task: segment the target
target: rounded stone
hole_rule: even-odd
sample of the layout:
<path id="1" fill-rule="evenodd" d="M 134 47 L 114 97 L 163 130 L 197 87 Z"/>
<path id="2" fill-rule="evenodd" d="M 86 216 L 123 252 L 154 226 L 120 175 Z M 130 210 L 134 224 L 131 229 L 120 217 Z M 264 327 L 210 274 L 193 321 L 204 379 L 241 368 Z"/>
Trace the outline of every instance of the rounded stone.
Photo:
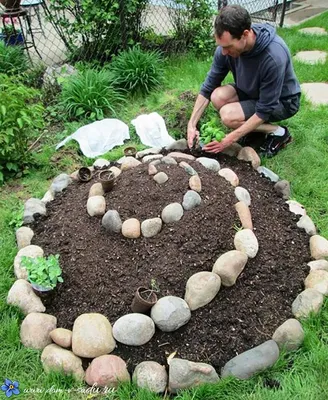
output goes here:
<path id="1" fill-rule="evenodd" d="M 289 206 L 289 211 L 296 215 L 302 215 L 300 216 L 306 215 L 306 211 L 303 205 L 298 202 L 294 200 L 287 200 L 286 202 Z"/>
<path id="2" fill-rule="evenodd" d="M 159 172 L 158 171 L 154 165 L 153 164 L 149 164 L 148 167 L 148 175 L 155 175 Z"/>
<path id="3" fill-rule="evenodd" d="M 8 293 L 7 300 L 7 304 L 13 305 L 18 307 L 25 315 L 29 314 L 33 312 L 41 313 L 47 310 L 46 309 L 43 304 L 40 298 L 34 292 L 32 288 L 31 284 L 24 279 L 17 279 L 14 283 Z"/>
<path id="4" fill-rule="evenodd" d="M 153 179 L 160 185 L 163 184 L 168 181 L 169 178 L 168 177 L 166 173 L 162 172 L 158 172 L 158 173 L 154 175 Z"/>
<path id="5" fill-rule="evenodd" d="M 297 223 L 297 226 L 300 228 L 305 230 L 307 234 L 311 236 L 316 235 L 317 231 L 316 232 L 316 228 L 311 218 L 307 215 L 303 215 Z"/>
<path id="6" fill-rule="evenodd" d="M 28 276 L 28 274 L 25 268 L 21 266 L 21 258 L 24 256 L 32 258 L 43 257 L 44 253 L 43 249 L 41 247 L 34 245 L 30 245 L 21 249 L 17 254 L 14 260 L 14 271 L 17 278 L 18 279 L 23 279 L 27 280 Z"/>
<path id="7" fill-rule="evenodd" d="M 142 162 L 145 163 L 160 159 L 164 158 L 162 154 L 155 154 L 153 155 L 147 155 L 142 158 Z"/>
<path id="8" fill-rule="evenodd" d="M 91 217 L 96 216 L 102 216 L 105 214 L 106 204 L 105 198 L 102 196 L 93 196 L 88 198 L 87 205 L 87 211 L 88 213 Z"/>
<path id="9" fill-rule="evenodd" d="M 321 259 L 321 260 L 312 261 L 307 264 L 309 266 L 311 271 L 316 270 L 323 270 L 328 271 L 328 261 L 326 260 Z"/>
<path id="10" fill-rule="evenodd" d="M 317 260 L 321 259 L 325 259 L 328 255 L 328 240 L 323 237 L 319 235 L 312 235 L 310 239 L 310 247 L 311 257 Z"/>
<path id="11" fill-rule="evenodd" d="M 288 200 L 291 194 L 291 192 L 290 183 L 286 180 L 281 180 L 276 183 L 275 182 L 274 188 L 277 194 L 281 197 L 286 200 Z"/>
<path id="12" fill-rule="evenodd" d="M 161 218 L 157 217 L 155 218 L 147 219 L 141 223 L 141 231 L 143 236 L 148 238 L 151 237 L 155 236 L 161 231 L 162 227 L 162 222 Z"/>
<path id="13" fill-rule="evenodd" d="M 109 168 L 109 171 L 113 172 L 113 173 L 116 179 L 122 172 L 121 169 L 115 166 L 113 166 Z"/>
<path id="14" fill-rule="evenodd" d="M 206 168 L 215 172 L 218 172 L 220 169 L 220 165 L 218 161 L 214 159 L 206 157 L 200 157 L 195 160 L 200 163 Z"/>
<path id="15" fill-rule="evenodd" d="M 310 273 L 306 278 L 304 283 L 306 289 L 311 288 L 316 290 L 324 295 L 328 295 L 328 272 L 323 270 L 315 270 L 310 272 Z"/>
<path id="16" fill-rule="evenodd" d="M 91 386 L 112 388 L 116 388 L 120 383 L 125 382 L 130 382 L 130 376 L 128 372 L 126 364 L 123 359 L 117 356 L 113 355 L 104 355 L 94 358 L 89 366 L 86 371 L 85 378 L 86 383 Z"/>
<path id="17" fill-rule="evenodd" d="M 16 236 L 17 246 L 19 250 L 31 244 L 31 241 L 34 235 L 34 233 L 32 229 L 28 227 L 20 227 L 20 228 L 16 230 Z"/>
<path id="18" fill-rule="evenodd" d="M 82 314 L 76 318 L 74 322 L 72 336 L 72 352 L 78 356 L 88 358 L 94 358 L 112 352 L 114 349 L 116 344 L 112 334 L 112 328 L 110 323 L 106 317 L 97 313 L 89 313 L 87 314 Z"/>
<path id="19" fill-rule="evenodd" d="M 253 231 L 249 229 L 244 229 L 238 232 L 237 232 L 234 239 L 234 243 L 236 250 L 246 253 L 246 255 L 250 258 L 254 258 L 257 254 L 259 248 L 257 239 Z"/>
<path id="20" fill-rule="evenodd" d="M 30 348 L 41 350 L 43 349 L 52 342 L 50 335 L 50 332 L 56 328 L 57 321 L 56 317 L 48 314 L 32 312 L 26 316 L 21 325 L 20 334 L 21 341 L 24 346 Z"/>
<path id="21" fill-rule="evenodd" d="M 123 222 L 122 227 L 122 235 L 127 238 L 135 239 L 140 237 L 141 233 L 140 221 L 138 219 L 134 218 L 131 218 Z"/>
<path id="22" fill-rule="evenodd" d="M 215 297 L 219 291 L 221 286 L 221 281 L 220 277 L 216 274 L 211 272 L 205 271 L 201 271 L 191 276 L 188 280 L 186 284 L 185 300 L 187 303 L 191 311 L 195 310 L 206 305 L 212 301 Z"/>
<path id="23" fill-rule="evenodd" d="M 272 337 L 272 338 L 278 345 L 280 349 L 284 349 L 287 351 L 292 351 L 296 350 L 300 347 L 303 342 L 304 338 L 304 332 L 302 326 L 298 320 L 292 318 L 285 321 L 282 325 L 277 328 Z"/>
<path id="24" fill-rule="evenodd" d="M 308 288 L 310 289 L 306 289 L 298 295 L 292 304 L 292 311 L 293 315 L 297 318 L 304 318 L 308 317 L 310 313 L 318 313 L 320 310 L 324 300 L 323 294 L 314 289 Z"/>
<path id="25" fill-rule="evenodd" d="M 144 361 L 137 365 L 133 373 L 132 380 L 138 387 L 145 388 L 155 393 L 163 393 L 165 390 L 167 385 L 168 377 L 165 367 L 156 362 L 152 361 Z"/>
<path id="26" fill-rule="evenodd" d="M 159 329 L 165 332 L 170 332 L 174 331 L 178 329 L 189 321 L 191 317 L 191 312 L 187 303 L 182 299 L 178 297 L 174 296 L 166 296 L 159 299 L 155 305 L 151 309 L 151 317 Z"/>
<path id="27" fill-rule="evenodd" d="M 259 155 L 256 152 L 252 147 L 246 146 L 247 147 L 243 147 L 239 152 L 237 158 L 239 159 L 237 160 L 242 160 L 247 162 L 251 162 L 253 168 L 256 169 L 260 166 L 261 162 Z"/>
<path id="28" fill-rule="evenodd" d="M 243 270 L 248 260 L 247 255 L 243 252 L 236 250 L 231 250 L 221 255 L 216 261 L 213 267 L 212 272 L 219 275 L 221 279 L 223 286 L 229 287 L 235 284 L 236 280 Z"/>
<path id="29" fill-rule="evenodd" d="M 184 194 L 182 205 L 185 210 L 191 210 L 201 204 L 201 198 L 199 194 L 195 191 L 191 190 L 189 190 Z"/>
<path id="30" fill-rule="evenodd" d="M 137 313 L 127 314 L 123 316 L 116 321 L 113 326 L 113 336 L 117 341 L 126 345 L 135 346 L 140 346 L 150 341 L 153 336 L 155 332 L 155 326 L 153 320 L 149 317 L 143 314 Z"/>
<path id="31" fill-rule="evenodd" d="M 107 160 L 102 158 L 98 158 L 98 160 L 97 158 L 93 164 L 93 167 L 96 169 L 104 169 L 109 167 L 110 165 L 110 161 Z"/>
<path id="32" fill-rule="evenodd" d="M 226 180 L 233 186 L 235 187 L 239 185 L 239 179 L 235 172 L 228 168 L 223 168 L 219 170 L 218 174 Z"/>
<path id="33" fill-rule="evenodd" d="M 177 165 L 177 162 L 173 157 L 165 156 L 161 159 L 161 162 L 167 165 Z"/>
<path id="34" fill-rule="evenodd" d="M 181 204 L 179 203 L 172 203 L 168 205 L 162 210 L 161 219 L 162 217 L 163 222 L 167 224 L 179 221 L 182 217 L 184 212 L 183 213 L 183 208 Z"/>
<path id="35" fill-rule="evenodd" d="M 124 171 L 130 169 L 135 168 L 142 164 L 140 161 L 133 157 L 129 156 L 123 159 L 121 166 L 121 171 Z"/>
<path id="36" fill-rule="evenodd" d="M 235 189 L 235 194 L 236 198 L 240 201 L 242 201 L 248 206 L 252 205 L 251 204 L 251 198 L 249 192 L 244 188 L 240 186 L 237 186 Z"/>
<path id="37" fill-rule="evenodd" d="M 295 60 L 302 62 L 306 64 L 314 65 L 315 64 L 320 64 L 325 63 L 327 57 L 327 53 L 324 51 L 313 50 L 311 51 L 303 51 L 297 52 L 295 56 L 294 57 Z"/>
<path id="38" fill-rule="evenodd" d="M 67 329 L 61 328 L 57 328 L 50 332 L 50 336 L 53 341 L 58 345 L 64 348 L 70 348 L 72 344 L 72 331 Z"/>
<path id="39" fill-rule="evenodd" d="M 102 226 L 108 231 L 115 233 L 120 233 L 122 228 L 122 222 L 119 213 L 115 210 L 108 210 L 102 219 Z"/>
<path id="40" fill-rule="evenodd" d="M 194 175 L 189 178 L 189 185 L 190 189 L 196 192 L 201 192 L 202 187 L 201 183 L 201 179 L 200 179 L 199 175 Z"/>
<path id="41" fill-rule="evenodd" d="M 89 198 L 95 196 L 102 196 L 104 195 L 104 191 L 101 183 L 99 182 L 97 182 L 92 185 L 89 191 Z"/>
<path id="42" fill-rule="evenodd" d="M 248 206 L 243 201 L 239 201 L 239 202 L 235 204 L 235 208 L 238 214 L 242 227 L 246 229 L 253 229 L 253 226 L 251 214 Z"/>

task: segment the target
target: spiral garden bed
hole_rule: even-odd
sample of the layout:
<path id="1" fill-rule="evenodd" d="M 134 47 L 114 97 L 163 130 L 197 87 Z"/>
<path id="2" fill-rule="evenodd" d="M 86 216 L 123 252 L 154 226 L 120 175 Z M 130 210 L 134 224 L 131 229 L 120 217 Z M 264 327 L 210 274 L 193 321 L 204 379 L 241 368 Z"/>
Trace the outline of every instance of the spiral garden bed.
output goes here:
<path id="1" fill-rule="evenodd" d="M 96 176 L 88 183 L 73 183 L 60 195 L 47 205 L 47 216 L 40 219 L 33 225 L 34 235 L 32 243 L 42 247 L 46 255 L 60 253 L 64 282 L 60 286 L 46 312 L 57 317 L 57 326 L 71 329 L 76 318 L 83 313 L 100 313 L 106 316 L 112 324 L 119 318 L 131 312 L 130 308 L 135 290 L 140 286 L 149 286 L 150 280 L 155 279 L 160 289 L 159 298 L 169 295 L 184 298 L 186 283 L 190 276 L 200 271 L 211 271 L 215 262 L 220 255 L 234 248 L 234 237 L 240 221 L 233 205 L 237 202 L 232 185 L 216 173 L 195 162 L 189 162 L 197 171 L 202 182 L 201 203 L 196 209 L 185 211 L 181 220 L 172 224 L 163 224 L 162 231 L 152 238 L 127 239 L 120 234 L 108 233 L 101 225 L 101 217 L 91 217 L 85 212 L 90 188 L 97 180 Z M 262 177 L 247 163 L 220 154 L 218 159 L 222 168 L 231 168 L 239 176 L 239 185 L 247 189 L 251 197 L 251 211 L 255 234 L 259 243 L 259 250 L 255 258 L 249 258 L 246 266 L 233 287 L 222 287 L 212 302 L 194 311 L 188 323 L 174 332 L 163 332 L 158 329 L 148 343 L 138 347 L 118 343 L 113 353 L 126 361 L 130 372 L 140 361 L 151 360 L 166 364 L 167 355 L 176 351 L 177 357 L 193 361 L 210 363 L 218 370 L 231 358 L 271 338 L 277 327 L 292 316 L 291 304 L 302 289 L 308 268 L 305 264 L 310 261 L 308 235 L 296 226 L 299 217 L 290 212 L 285 201 L 274 192 L 272 182 Z M 142 220 L 159 216 L 165 205 L 174 202 L 181 202 L 184 194 L 188 189 L 188 174 L 180 166 L 160 164 L 156 166 L 158 171 L 164 171 L 170 179 L 163 185 L 157 185 L 148 173 L 148 164 L 143 164 L 138 167 L 122 172 L 113 190 L 105 195 L 107 208 L 118 210 L 122 220 L 133 217 Z"/>

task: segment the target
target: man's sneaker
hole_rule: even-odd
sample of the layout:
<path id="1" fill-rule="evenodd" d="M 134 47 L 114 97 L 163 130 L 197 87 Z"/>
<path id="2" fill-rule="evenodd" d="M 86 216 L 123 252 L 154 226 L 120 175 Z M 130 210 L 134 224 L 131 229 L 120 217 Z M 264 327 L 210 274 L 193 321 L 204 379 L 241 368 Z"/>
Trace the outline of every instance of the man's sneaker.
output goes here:
<path id="1" fill-rule="evenodd" d="M 269 158 L 275 156 L 282 148 L 286 147 L 286 145 L 292 141 L 292 137 L 289 132 L 287 127 L 282 127 L 286 130 L 283 136 L 268 135 L 266 138 L 265 142 L 263 144 L 260 148 L 260 154 L 261 156 L 265 156 Z"/>

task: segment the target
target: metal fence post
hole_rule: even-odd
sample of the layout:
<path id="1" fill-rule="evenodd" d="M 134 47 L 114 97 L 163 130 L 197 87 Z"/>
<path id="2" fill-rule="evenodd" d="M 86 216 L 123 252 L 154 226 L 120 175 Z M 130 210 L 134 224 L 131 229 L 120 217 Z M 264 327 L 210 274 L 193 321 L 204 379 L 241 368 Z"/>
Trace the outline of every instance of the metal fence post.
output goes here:
<path id="1" fill-rule="evenodd" d="M 283 0 L 281 15 L 279 26 L 282 27 L 283 27 L 285 14 L 286 10 L 287 0 Z"/>

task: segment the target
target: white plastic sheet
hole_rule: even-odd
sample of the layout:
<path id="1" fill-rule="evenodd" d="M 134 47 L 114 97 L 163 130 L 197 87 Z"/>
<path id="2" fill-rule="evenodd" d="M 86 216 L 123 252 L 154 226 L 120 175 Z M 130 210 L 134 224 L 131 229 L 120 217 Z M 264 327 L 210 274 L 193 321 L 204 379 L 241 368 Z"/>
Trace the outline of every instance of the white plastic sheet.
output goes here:
<path id="1" fill-rule="evenodd" d="M 56 146 L 56 150 L 64 145 L 69 141 L 73 139 L 79 143 L 82 152 L 86 157 L 94 158 L 106 153 L 114 147 L 123 144 L 125 140 L 130 138 L 128 125 L 117 119 L 104 119 L 84 126 L 80 128 L 73 134 L 66 138 Z"/>
<path id="2" fill-rule="evenodd" d="M 158 148 L 164 147 L 171 144 L 176 141 L 169 135 L 165 125 L 164 120 L 158 113 L 154 112 L 150 114 L 144 114 L 139 116 L 130 122 L 135 126 L 137 135 L 139 136 L 142 143 L 147 146 Z"/>

